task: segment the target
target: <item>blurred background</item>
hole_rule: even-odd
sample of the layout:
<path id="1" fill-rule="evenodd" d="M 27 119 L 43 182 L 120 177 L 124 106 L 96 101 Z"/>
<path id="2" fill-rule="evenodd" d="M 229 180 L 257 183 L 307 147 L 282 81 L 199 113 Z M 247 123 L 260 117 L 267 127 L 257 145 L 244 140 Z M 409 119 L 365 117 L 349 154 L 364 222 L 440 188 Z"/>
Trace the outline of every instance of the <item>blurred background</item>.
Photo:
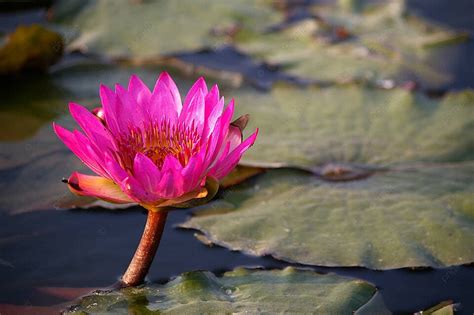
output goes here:
<path id="1" fill-rule="evenodd" d="M 119 211 L 87 199 L 74 198 L 60 181 L 73 171 L 85 169 L 54 136 L 51 125 L 53 120 L 69 127 L 75 126 L 67 116 L 67 103 L 74 101 L 92 109 L 100 106 L 98 91 L 100 82 L 112 87 L 116 83 L 127 85 L 130 75 L 136 73 L 151 87 L 162 70 L 171 73 L 182 93 L 187 91 L 196 78 L 204 75 L 208 84 L 218 83 L 227 100 L 234 96 L 244 112 L 260 105 L 250 128 L 261 126 L 263 143 L 244 162 L 252 167 L 289 166 L 324 177 L 328 162 L 340 162 L 351 166 L 363 164 L 382 168 L 404 162 L 464 162 L 473 159 L 472 111 L 434 121 L 433 128 L 419 130 L 431 142 L 430 151 L 419 143 L 400 152 L 408 141 L 381 135 L 383 128 L 374 131 L 381 145 L 364 144 L 365 150 L 347 149 L 352 143 L 341 136 L 352 135 L 351 123 L 324 119 L 304 138 L 290 138 L 275 151 L 270 150 L 276 141 L 264 135 L 272 126 L 272 114 L 285 110 L 271 108 L 273 101 L 265 98 L 289 87 L 298 89 L 302 102 L 307 106 L 328 90 L 343 87 L 357 87 L 357 91 L 335 102 L 351 103 L 366 99 L 385 100 L 381 95 L 394 95 L 400 91 L 423 98 L 423 104 L 410 120 L 422 126 L 433 122 L 424 119 L 432 114 L 429 104 L 440 102 L 453 93 L 466 93 L 465 99 L 471 100 L 474 83 L 474 2 L 470 0 L 319 0 L 244 0 L 240 1 L 194 0 L 167 1 L 139 0 L 0 1 L 0 252 L 0 313 L 55 313 L 57 305 L 86 293 L 92 288 L 103 287 L 114 283 L 126 267 L 142 231 L 145 215 L 138 206 Z M 460 312 L 473 313 L 474 268 L 466 265 L 450 268 L 417 270 L 392 268 L 376 271 L 360 267 L 312 267 L 321 272 L 333 272 L 370 281 L 378 287 L 389 310 L 396 313 L 412 313 L 449 299 L 461 304 Z M 293 264 L 267 256 L 257 257 L 215 246 L 209 247 L 196 240 L 194 230 L 177 229 L 176 225 L 186 221 L 192 210 L 183 210 L 171 214 L 157 258 L 149 276 L 150 281 L 163 282 L 185 271 L 202 269 L 220 273 L 238 266 L 261 266 L 265 268 L 281 268 Z M 356 115 L 354 120 L 368 118 L 357 109 L 345 112 L 342 106 L 337 116 Z M 366 171 L 349 167 L 349 180 L 367 176 Z M 460 120 L 464 123 L 450 129 L 441 122 Z M 291 124 L 292 116 L 276 118 L 281 125 Z M 472 185 L 472 169 L 468 169 L 465 187 Z M 239 181 L 261 172 L 254 168 Z M 442 128 L 457 130 L 447 134 L 436 134 Z M 70 289 L 51 293 L 50 287 L 64 287 Z M 344 148 L 339 151 L 330 150 L 342 142 Z M 446 148 L 434 158 L 437 146 Z M 298 99 L 292 94 L 278 101 Z M 292 149 L 304 147 L 298 156 Z"/>

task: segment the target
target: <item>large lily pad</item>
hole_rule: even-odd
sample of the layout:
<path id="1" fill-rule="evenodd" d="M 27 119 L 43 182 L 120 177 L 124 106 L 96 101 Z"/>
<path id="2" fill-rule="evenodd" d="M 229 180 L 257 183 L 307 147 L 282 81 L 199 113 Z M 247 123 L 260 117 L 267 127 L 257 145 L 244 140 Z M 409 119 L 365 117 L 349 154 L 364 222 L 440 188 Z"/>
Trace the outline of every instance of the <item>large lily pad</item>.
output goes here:
<path id="1" fill-rule="evenodd" d="M 347 163 L 386 167 L 406 162 L 449 162 L 467 160 L 474 158 L 474 95 L 473 91 L 454 92 L 440 99 L 431 99 L 423 95 L 399 89 L 389 90 L 376 90 L 353 85 L 339 87 L 298 89 L 294 87 L 278 85 L 266 94 L 250 89 L 243 89 L 230 93 L 237 101 L 236 109 L 241 113 L 249 113 L 251 117 L 249 130 L 259 127 L 260 131 L 258 140 L 255 145 L 244 157 L 244 162 L 261 166 L 295 166 L 312 169 L 327 163 Z"/>
<path id="2" fill-rule="evenodd" d="M 249 0 L 234 2 L 225 2 L 217 0 L 208 0 L 196 2 L 192 0 L 178 1 L 151 1 L 135 2 L 126 0 L 116 1 L 101 0 L 85 2 L 81 6 L 74 2 L 64 1 L 59 3 L 57 8 L 58 14 L 57 19 L 63 21 L 72 28 L 78 31 L 79 35 L 74 41 L 70 43 L 69 48 L 95 53 L 102 53 L 114 57 L 159 55 L 214 46 L 217 41 L 222 42 L 212 35 L 212 30 L 216 27 L 243 24 L 257 31 L 262 31 L 264 25 L 278 21 L 279 14 L 262 1 Z M 68 6 L 74 6 L 75 10 L 68 10 Z"/>
<path id="3" fill-rule="evenodd" d="M 218 277 L 209 272 L 191 272 L 183 274 L 164 285 L 157 285 L 111 291 L 100 291 L 81 299 L 78 305 L 71 308 L 66 314 L 127 314 L 131 313 L 150 314 L 198 314 L 221 313 L 311 313 L 315 312 L 329 314 L 352 313 L 369 301 L 376 291 L 375 287 L 363 281 L 343 277 L 333 274 L 323 275 L 310 271 L 299 270 L 289 267 L 283 270 L 274 270 L 270 271 L 237 269 Z"/>
<path id="4" fill-rule="evenodd" d="M 236 250 L 240 250 L 255 255 L 270 255 L 283 260 L 313 265 L 334 266 L 362 266 L 374 269 L 387 269 L 419 266 L 442 267 L 474 262 L 474 246 L 472 242 L 474 235 L 474 163 L 467 162 L 456 165 L 424 167 L 416 170 L 381 173 L 363 180 L 341 183 L 330 183 L 319 180 L 310 175 L 281 170 L 269 171 L 251 183 L 228 191 L 223 199 L 210 204 L 195 214 L 183 227 L 197 229 L 203 232 L 208 241 Z"/>
<path id="5" fill-rule="evenodd" d="M 448 74 L 440 71 L 431 60 L 430 48 L 465 40 L 466 34 L 431 24 L 417 17 L 408 14 L 404 0 L 381 1 L 377 6 L 366 5 L 368 1 L 340 1 L 336 4 L 308 6 L 308 18 L 279 27 L 278 31 L 265 35 L 243 32 L 237 36 L 239 47 L 245 51 L 271 62 L 287 65 L 289 73 L 311 79 L 327 80 L 336 82 L 358 80 L 378 81 L 388 79 L 414 78 L 430 87 L 438 87 L 449 82 L 450 78 Z"/>

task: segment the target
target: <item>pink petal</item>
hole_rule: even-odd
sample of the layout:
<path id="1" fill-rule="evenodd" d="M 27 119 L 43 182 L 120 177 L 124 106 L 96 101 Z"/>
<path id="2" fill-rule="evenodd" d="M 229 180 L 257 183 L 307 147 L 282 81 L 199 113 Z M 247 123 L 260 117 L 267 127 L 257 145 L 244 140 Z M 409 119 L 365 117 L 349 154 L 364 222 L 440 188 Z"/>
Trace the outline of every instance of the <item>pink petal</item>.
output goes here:
<path id="1" fill-rule="evenodd" d="M 135 179 L 141 183 L 144 189 L 150 192 L 155 193 L 157 190 L 159 182 L 161 177 L 161 173 L 157 166 L 145 155 L 141 153 L 137 153 L 134 160 L 134 171 L 133 169 Z"/>
<path id="2" fill-rule="evenodd" d="M 206 152 L 204 149 L 199 152 L 191 157 L 188 163 L 182 171 L 182 175 L 185 179 L 183 189 L 186 193 L 187 192 L 191 191 L 197 188 L 205 174 L 204 173 L 204 159 Z"/>
<path id="3" fill-rule="evenodd" d="M 191 101 L 198 92 L 201 91 L 205 94 L 207 94 L 207 86 L 205 81 L 203 77 L 200 77 L 193 85 L 187 94 L 187 95 L 183 104 L 183 110 L 187 110 L 185 109 L 188 108 Z"/>
<path id="4" fill-rule="evenodd" d="M 149 89 L 142 81 L 137 75 L 132 75 L 130 79 L 128 87 L 128 91 L 131 97 L 136 101 L 138 105 L 144 108 L 148 107 L 151 96 L 151 93 Z"/>
<path id="5" fill-rule="evenodd" d="M 180 162 L 176 158 L 169 154 L 165 159 L 163 166 L 161 170 L 162 176 L 160 181 L 158 185 L 156 193 L 161 195 L 164 198 L 169 199 L 174 198 L 180 196 L 184 193 L 184 179 L 182 173 L 183 168 Z"/>
<path id="6" fill-rule="evenodd" d="M 69 108 L 72 116 L 79 125 L 83 130 L 87 136 L 98 148 L 105 149 L 115 149 L 115 145 L 113 141 L 109 132 L 97 117 L 84 107 L 74 103 L 70 103 Z"/>
<path id="7" fill-rule="evenodd" d="M 205 127 L 203 133 L 203 140 L 206 140 L 213 131 L 215 127 L 217 120 L 221 116 L 223 112 L 224 102 L 224 98 L 219 99 L 219 92 L 216 84 L 206 96 L 206 101 L 205 99 L 206 104 L 205 117 Z"/>
<path id="8" fill-rule="evenodd" d="M 118 84 L 116 84 L 115 88 L 117 97 L 119 101 L 117 104 L 118 108 L 117 109 L 117 117 L 119 125 L 122 128 L 121 131 L 128 131 L 128 127 L 132 126 L 136 126 L 142 128 L 145 121 L 146 114 L 143 112 L 144 108 L 138 105 L 137 101 L 130 94 L 125 88 Z"/>
<path id="9" fill-rule="evenodd" d="M 53 128 L 56 134 L 65 145 L 86 165 L 93 171 L 97 174 L 102 176 L 107 177 L 107 173 L 104 169 L 101 162 L 102 162 L 87 146 L 91 147 L 89 141 L 84 135 L 82 139 L 78 140 L 77 135 L 80 132 L 73 133 L 66 129 L 54 123 L 53 124 Z"/>
<path id="10" fill-rule="evenodd" d="M 132 199 L 141 204 L 152 204 L 158 201 L 159 197 L 156 196 L 145 190 L 141 184 L 141 183 L 131 176 L 125 179 L 121 184 L 121 186 L 125 193 Z"/>
<path id="11" fill-rule="evenodd" d="M 166 119 L 172 122 L 176 122 L 178 117 L 181 112 L 182 108 L 181 98 L 178 90 L 175 83 L 171 78 L 167 72 L 163 72 L 159 77 L 154 88 L 150 101 L 150 105 L 148 109 L 148 112 L 151 117 L 157 121 L 160 121 Z"/>
<path id="12" fill-rule="evenodd" d="M 227 175 L 237 165 L 241 158 L 244 152 L 250 148 L 254 143 L 258 134 L 258 128 L 257 131 L 244 141 L 235 149 L 228 155 L 226 157 L 222 162 L 217 164 L 210 170 L 209 175 L 210 175 L 218 179 L 221 179 Z"/>
<path id="13" fill-rule="evenodd" d="M 106 153 L 104 159 L 104 163 L 106 167 L 106 171 L 112 180 L 120 185 L 123 183 L 123 182 L 129 175 L 120 165 L 110 154 Z"/>
<path id="14" fill-rule="evenodd" d="M 200 89 L 194 93 L 190 99 L 186 107 L 184 107 L 179 118 L 179 122 L 184 125 L 189 125 L 187 126 L 193 125 L 196 127 L 198 134 L 202 134 L 202 131 L 204 127 L 205 113 L 205 95 L 203 90 Z"/>
<path id="15" fill-rule="evenodd" d="M 86 175 L 74 172 L 68 180 L 68 184 L 71 191 L 79 195 L 96 197 L 110 202 L 117 203 L 130 203 L 134 202 L 120 189 L 120 187 L 111 180 L 103 177 Z"/>
<path id="16" fill-rule="evenodd" d="M 152 204 L 162 199 L 158 194 L 151 192 L 144 188 L 144 183 L 137 179 L 133 175 L 129 174 L 121 167 L 117 161 L 113 159 L 110 155 L 106 155 L 106 160 L 107 170 L 113 179 L 129 197 L 138 203 L 143 204 Z"/>
<path id="17" fill-rule="evenodd" d="M 234 111 L 234 100 L 231 100 L 228 106 L 222 115 L 218 120 L 214 129 L 212 136 L 209 143 L 208 150 L 208 154 L 205 161 L 206 164 L 209 165 L 216 159 L 220 151 L 228 132 L 230 122 L 232 118 Z"/>
<path id="18" fill-rule="evenodd" d="M 116 136 L 120 135 L 121 129 L 118 120 L 118 112 L 119 108 L 118 104 L 119 100 L 114 92 L 106 86 L 101 84 L 100 89 L 100 95 L 102 106 L 104 113 L 106 124 L 108 128 L 112 133 L 112 134 Z"/>

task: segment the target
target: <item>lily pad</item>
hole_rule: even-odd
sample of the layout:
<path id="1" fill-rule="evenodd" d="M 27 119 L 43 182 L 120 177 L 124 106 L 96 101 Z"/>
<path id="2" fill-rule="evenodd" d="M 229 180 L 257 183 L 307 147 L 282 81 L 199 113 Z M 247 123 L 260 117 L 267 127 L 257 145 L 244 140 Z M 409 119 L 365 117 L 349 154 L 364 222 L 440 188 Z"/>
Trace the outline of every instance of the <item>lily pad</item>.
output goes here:
<path id="1" fill-rule="evenodd" d="M 444 301 L 432 307 L 431 308 L 424 311 L 416 312 L 415 315 L 453 315 L 455 312 L 455 306 L 452 301 Z"/>
<path id="2" fill-rule="evenodd" d="M 380 173 L 363 180 L 340 183 L 328 183 L 306 174 L 283 170 L 274 170 L 260 176 L 251 183 L 228 190 L 223 199 L 205 206 L 181 226 L 200 230 L 209 241 L 228 248 L 259 256 L 270 255 L 282 260 L 312 265 L 331 266 L 361 266 L 373 269 L 387 269 L 424 266 L 429 267 L 443 267 L 474 262 L 474 246 L 472 242 L 474 235 L 474 162 L 467 162 L 455 165 L 425 167 L 412 170 Z"/>
<path id="3" fill-rule="evenodd" d="M 11 75 L 19 73 L 23 71 L 37 71 L 44 72 L 53 64 L 57 62 L 62 55 L 64 46 L 63 40 L 60 35 L 39 25 L 34 24 L 30 26 L 20 26 L 12 33 L 8 37 L 7 41 L 0 48 L 0 75 Z"/>
<path id="4" fill-rule="evenodd" d="M 81 299 L 78 305 L 71 307 L 65 314 L 103 314 L 107 313 L 122 314 L 136 313 L 145 314 L 193 314 L 218 313 L 266 313 L 270 314 L 283 313 L 311 313 L 315 312 L 329 314 L 352 313 L 369 301 L 376 291 L 375 287 L 364 281 L 342 277 L 334 274 L 323 275 L 310 271 L 299 270 L 289 267 L 283 270 L 250 270 L 238 268 L 219 277 L 209 272 L 200 271 L 184 273 L 173 280 L 163 285 L 149 285 L 139 288 L 128 288 L 112 291 L 98 291 Z"/>
<path id="5" fill-rule="evenodd" d="M 355 85 L 337 87 L 300 89 L 286 85 L 276 85 L 268 94 L 250 89 L 242 89 L 228 93 L 236 98 L 236 110 L 240 113 L 249 113 L 251 117 L 249 130 L 260 128 L 259 138 L 255 145 L 244 157 L 243 162 L 250 165 L 269 167 L 291 166 L 317 171 L 327 163 L 359 164 L 378 167 L 395 166 L 402 163 L 429 162 L 450 162 L 470 160 L 474 158 L 474 108 L 474 92 L 470 90 L 451 93 L 440 99 L 433 99 L 401 89 L 387 90 L 376 90 Z"/>
<path id="6" fill-rule="evenodd" d="M 85 52 L 104 54 L 114 57 L 162 55 L 171 53 L 210 47 L 219 42 L 224 42 L 212 35 L 212 30 L 221 25 L 230 25 L 243 24 L 257 31 L 263 30 L 263 26 L 277 21 L 280 15 L 264 2 L 248 0 L 235 2 L 224 2 L 216 0 L 195 1 L 191 0 L 186 0 L 178 2 L 170 1 L 130 1 L 126 0 L 116 1 L 101 0 L 85 2 L 80 6 L 75 2 L 59 1 L 56 19 L 78 31 L 78 37 L 69 44 L 69 49 L 78 49 Z M 69 5 L 74 6 L 75 10 L 67 10 Z"/>
<path id="7" fill-rule="evenodd" d="M 289 73 L 310 79 L 334 81 L 339 82 L 359 80 L 375 82 L 387 79 L 400 81 L 404 78 L 413 78 L 432 88 L 441 86 L 450 81 L 449 75 L 436 67 L 436 62 L 432 62 L 430 48 L 459 42 L 467 39 L 466 34 L 435 25 L 409 14 L 406 9 L 404 0 L 383 1 L 377 5 L 359 5 L 371 1 L 340 1 L 336 4 L 307 6 L 308 17 L 286 24 L 270 34 L 241 33 L 236 35 L 238 47 L 247 52 L 270 62 L 286 65 Z"/>

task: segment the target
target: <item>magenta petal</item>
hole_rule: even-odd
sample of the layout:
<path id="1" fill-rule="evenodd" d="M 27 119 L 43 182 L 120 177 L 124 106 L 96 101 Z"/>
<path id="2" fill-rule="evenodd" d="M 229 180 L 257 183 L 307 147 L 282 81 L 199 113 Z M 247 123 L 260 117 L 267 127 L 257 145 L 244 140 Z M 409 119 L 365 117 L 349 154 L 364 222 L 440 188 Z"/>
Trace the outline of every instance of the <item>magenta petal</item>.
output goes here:
<path id="1" fill-rule="evenodd" d="M 204 164 L 205 150 L 201 150 L 200 152 L 192 157 L 186 166 L 182 171 L 182 175 L 185 179 L 183 188 L 186 192 L 194 190 L 200 183 L 205 174 L 204 171 Z"/>
<path id="2" fill-rule="evenodd" d="M 108 131 L 98 118 L 87 109 L 79 105 L 74 103 L 70 103 L 69 108 L 72 116 L 83 130 L 87 136 L 98 148 L 105 149 L 114 149 L 115 146 Z"/>
<path id="3" fill-rule="evenodd" d="M 100 85 L 100 96 L 105 119 L 108 129 L 116 136 L 120 135 L 120 130 L 121 132 L 120 126 L 118 122 L 117 111 L 119 110 L 118 105 L 118 99 L 115 93 L 105 85 Z"/>
<path id="4" fill-rule="evenodd" d="M 138 203 L 143 204 L 152 204 L 160 200 L 160 197 L 156 196 L 157 195 L 152 194 L 144 189 L 139 181 L 134 178 L 130 176 L 125 179 L 121 184 L 122 188 L 127 195 Z"/>
<path id="5" fill-rule="evenodd" d="M 53 124 L 53 128 L 56 134 L 71 151 L 86 165 L 97 174 L 105 177 L 109 177 L 103 168 L 100 160 L 85 147 L 89 145 L 87 137 L 85 141 L 78 141 L 76 135 L 68 130 L 54 123 Z"/>
<path id="6" fill-rule="evenodd" d="M 134 99 L 137 103 L 137 104 L 143 108 L 146 108 L 149 104 L 150 99 L 151 97 L 151 93 L 149 89 L 142 81 L 138 76 L 134 75 L 132 75 L 130 79 L 128 87 L 128 91 L 132 99 Z"/>
<path id="7" fill-rule="evenodd" d="M 134 200 L 138 203 L 152 203 L 160 199 L 157 195 L 151 193 L 144 189 L 142 183 L 126 172 L 113 158 L 106 154 L 106 161 L 107 169 L 113 179 L 130 198 Z"/>
<path id="8" fill-rule="evenodd" d="M 210 145 L 208 148 L 208 154 L 205 162 L 208 165 L 212 163 L 217 157 L 219 153 L 222 149 L 221 148 L 227 135 L 229 126 L 234 112 L 234 100 L 231 100 L 228 106 L 222 115 L 219 119 L 214 129 L 212 136 L 210 140 Z"/>
<path id="9" fill-rule="evenodd" d="M 198 134 L 202 134 L 202 131 L 204 127 L 205 111 L 205 95 L 202 90 L 198 90 L 189 101 L 187 107 L 183 107 L 183 109 L 179 118 L 179 122 L 184 125 L 189 125 L 189 126 L 193 125 L 196 127 Z"/>
<path id="10" fill-rule="evenodd" d="M 207 94 L 205 98 L 206 110 L 206 118 L 207 120 L 210 114 L 214 109 L 215 105 L 219 102 L 219 90 L 217 85 L 215 84 Z M 223 97 L 222 100 L 223 102 Z M 222 113 L 222 108 L 221 111 Z"/>
<path id="11" fill-rule="evenodd" d="M 183 167 L 179 161 L 171 155 L 168 155 L 165 159 L 163 166 L 161 170 L 162 176 L 158 188 L 157 193 L 165 198 L 169 199 L 177 197 L 184 193 L 184 180 L 182 174 Z"/>
<path id="12" fill-rule="evenodd" d="M 250 148 L 254 143 L 257 137 L 258 133 L 258 128 L 257 131 L 244 141 L 225 158 L 222 163 L 217 164 L 210 170 L 209 174 L 217 179 L 221 179 L 227 175 L 237 165 L 241 158 L 244 152 Z"/>
<path id="13" fill-rule="evenodd" d="M 207 93 L 207 86 L 205 81 L 203 77 L 200 77 L 193 85 L 186 96 L 185 100 L 183 104 L 183 110 L 187 110 L 185 109 L 189 107 L 191 101 L 199 91 L 203 91 L 201 92 L 206 95 Z"/>
<path id="14" fill-rule="evenodd" d="M 215 127 L 216 123 L 219 118 L 223 113 L 224 102 L 224 98 L 214 100 L 214 96 L 218 96 L 218 91 L 216 86 L 215 90 L 214 87 L 206 97 L 206 105 L 205 122 L 205 126 L 203 134 L 203 141 L 205 141 L 213 131 Z M 212 96 L 211 93 L 217 89 L 216 95 Z"/>
<path id="15" fill-rule="evenodd" d="M 183 195 L 183 178 L 178 172 L 171 170 L 163 172 L 159 185 L 159 189 L 158 193 L 165 199 L 172 199 Z"/>
<path id="16" fill-rule="evenodd" d="M 150 101 L 150 105 L 148 111 L 151 117 L 157 121 L 168 120 L 172 122 L 175 122 L 181 112 L 182 108 L 181 98 L 178 90 L 174 82 L 169 75 L 164 71 L 159 77 L 154 88 Z"/>
<path id="17" fill-rule="evenodd" d="M 155 193 L 157 190 L 159 182 L 161 177 L 161 173 L 157 166 L 148 157 L 141 153 L 137 153 L 134 160 L 134 171 L 133 169 L 134 176 L 142 185 L 144 189 L 150 192 Z"/>
<path id="18" fill-rule="evenodd" d="M 115 159 L 107 153 L 106 153 L 104 158 L 104 162 L 106 167 L 106 170 L 108 174 L 114 181 L 120 185 L 122 185 L 124 181 L 129 175 Z"/>

